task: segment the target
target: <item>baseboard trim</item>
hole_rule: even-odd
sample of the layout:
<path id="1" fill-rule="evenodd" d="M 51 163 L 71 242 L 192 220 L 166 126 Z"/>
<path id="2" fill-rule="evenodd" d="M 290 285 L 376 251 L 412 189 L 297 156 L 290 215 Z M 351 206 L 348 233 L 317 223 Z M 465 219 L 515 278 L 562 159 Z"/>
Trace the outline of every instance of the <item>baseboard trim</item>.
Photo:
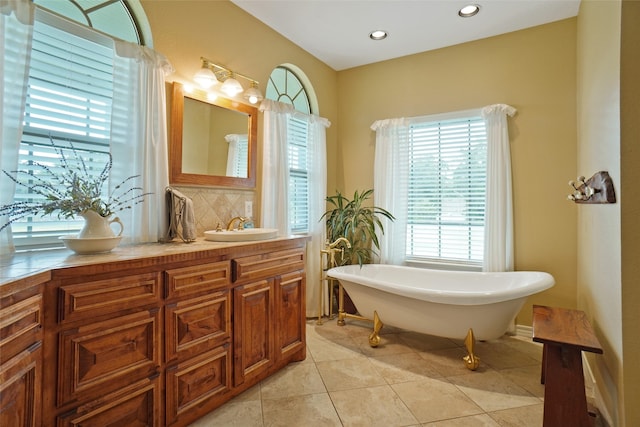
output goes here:
<path id="1" fill-rule="evenodd" d="M 517 324 L 516 327 L 516 334 L 518 337 L 531 339 L 533 334 L 532 327 L 530 326 Z"/>
<path id="2" fill-rule="evenodd" d="M 596 419 L 595 426 L 600 427 L 608 427 L 613 425 L 611 416 L 607 409 L 599 389 L 588 360 L 584 351 L 582 354 L 582 358 L 584 370 L 585 388 L 587 400 L 595 410 Z"/>

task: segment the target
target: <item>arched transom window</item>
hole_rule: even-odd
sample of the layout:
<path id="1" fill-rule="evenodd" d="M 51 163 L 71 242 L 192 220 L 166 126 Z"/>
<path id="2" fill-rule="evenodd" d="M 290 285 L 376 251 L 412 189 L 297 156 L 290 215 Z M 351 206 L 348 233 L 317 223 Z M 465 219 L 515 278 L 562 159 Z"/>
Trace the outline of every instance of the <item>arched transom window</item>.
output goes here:
<path id="1" fill-rule="evenodd" d="M 272 70 L 266 90 L 266 98 L 284 103 L 293 105 L 296 110 L 308 114 L 312 113 L 309 97 L 305 88 L 298 76 L 290 69 L 284 66 L 280 66 Z"/>
<path id="2" fill-rule="evenodd" d="M 35 4 L 77 22 L 119 39 L 147 46 L 152 46 L 151 35 L 147 18 L 138 1 L 120 0 L 34 0 Z"/>

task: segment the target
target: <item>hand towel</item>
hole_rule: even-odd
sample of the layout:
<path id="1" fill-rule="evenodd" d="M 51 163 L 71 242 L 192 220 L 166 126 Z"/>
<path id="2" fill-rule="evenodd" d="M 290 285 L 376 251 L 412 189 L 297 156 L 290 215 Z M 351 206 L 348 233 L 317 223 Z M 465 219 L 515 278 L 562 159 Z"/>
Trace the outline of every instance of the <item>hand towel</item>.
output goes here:
<path id="1" fill-rule="evenodd" d="M 168 208 L 169 221 L 169 226 L 167 232 L 167 240 L 172 240 L 176 237 L 180 237 L 185 242 L 191 242 L 196 240 L 196 230 L 195 217 L 192 200 L 174 188 L 167 187 L 166 191 Z"/>

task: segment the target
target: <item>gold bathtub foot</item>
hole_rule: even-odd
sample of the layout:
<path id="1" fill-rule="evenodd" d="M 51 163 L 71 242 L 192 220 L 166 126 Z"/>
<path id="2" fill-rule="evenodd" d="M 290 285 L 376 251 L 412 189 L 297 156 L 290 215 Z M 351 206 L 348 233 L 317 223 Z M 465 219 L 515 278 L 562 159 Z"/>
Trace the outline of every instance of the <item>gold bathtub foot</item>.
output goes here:
<path id="1" fill-rule="evenodd" d="M 381 339 L 379 333 L 383 326 L 384 326 L 379 317 L 377 311 L 374 311 L 374 315 L 373 324 L 374 330 L 369 336 L 369 343 L 371 347 L 377 347 L 380 343 Z"/>
<path id="2" fill-rule="evenodd" d="M 480 361 L 479 357 L 475 356 L 474 351 L 475 339 L 472 328 L 470 328 L 464 341 L 464 343 L 468 353 L 468 355 L 463 358 L 465 362 L 466 367 L 470 370 L 475 371 L 479 367 Z"/>
<path id="3" fill-rule="evenodd" d="M 337 325 L 342 326 L 346 325 L 345 324 L 346 313 L 342 310 L 339 310 L 337 320 Z"/>

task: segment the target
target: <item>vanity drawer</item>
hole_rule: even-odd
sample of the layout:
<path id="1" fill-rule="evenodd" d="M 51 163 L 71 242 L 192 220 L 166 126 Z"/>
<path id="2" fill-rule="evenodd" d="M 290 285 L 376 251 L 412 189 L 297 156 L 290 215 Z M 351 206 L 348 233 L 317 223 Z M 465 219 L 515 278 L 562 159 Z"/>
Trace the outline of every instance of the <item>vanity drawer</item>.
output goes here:
<path id="1" fill-rule="evenodd" d="M 150 273 L 110 279 L 87 282 L 69 285 L 61 285 L 59 289 L 60 313 L 60 322 L 64 323 L 78 320 L 93 320 L 99 316 L 109 314 L 122 314 L 126 310 L 150 304 L 158 304 L 160 297 L 160 284 L 159 273 Z"/>
<path id="2" fill-rule="evenodd" d="M 0 309 L 0 360 L 5 361 L 19 353 L 41 338 L 42 320 L 42 306 L 43 302 L 42 295 L 35 295 L 16 303 Z"/>
<path id="3" fill-rule="evenodd" d="M 210 295 L 206 295 L 167 305 L 165 309 L 166 362 L 168 363 L 178 359 L 182 360 L 200 354 L 229 340 L 231 336 L 231 298 L 229 290 L 223 290 Z"/>
<path id="4" fill-rule="evenodd" d="M 281 274 L 304 269 L 304 251 L 301 249 L 292 249 L 245 257 L 237 258 L 232 261 L 233 263 L 234 282 L 240 282 L 257 280 L 266 278 L 275 277 Z"/>
<path id="5" fill-rule="evenodd" d="M 58 417 L 56 426 L 61 427 L 102 426 L 122 426 L 133 425 L 158 427 L 162 425 L 162 385 L 160 376 L 153 376 L 125 387 L 105 396 L 100 397 Z"/>
<path id="6" fill-rule="evenodd" d="M 166 374 L 166 425 L 185 425 L 180 419 L 195 420 L 193 413 L 205 413 L 211 411 L 228 399 L 228 395 L 231 389 L 231 380 L 232 358 L 231 347 L 228 343 L 213 349 L 199 356 L 167 369 Z"/>
<path id="7" fill-rule="evenodd" d="M 166 287 L 167 298 L 171 298 L 195 295 L 223 289 L 229 286 L 231 282 L 231 274 L 229 261 L 222 261 L 220 262 L 210 263 L 169 270 L 165 271 Z"/>

